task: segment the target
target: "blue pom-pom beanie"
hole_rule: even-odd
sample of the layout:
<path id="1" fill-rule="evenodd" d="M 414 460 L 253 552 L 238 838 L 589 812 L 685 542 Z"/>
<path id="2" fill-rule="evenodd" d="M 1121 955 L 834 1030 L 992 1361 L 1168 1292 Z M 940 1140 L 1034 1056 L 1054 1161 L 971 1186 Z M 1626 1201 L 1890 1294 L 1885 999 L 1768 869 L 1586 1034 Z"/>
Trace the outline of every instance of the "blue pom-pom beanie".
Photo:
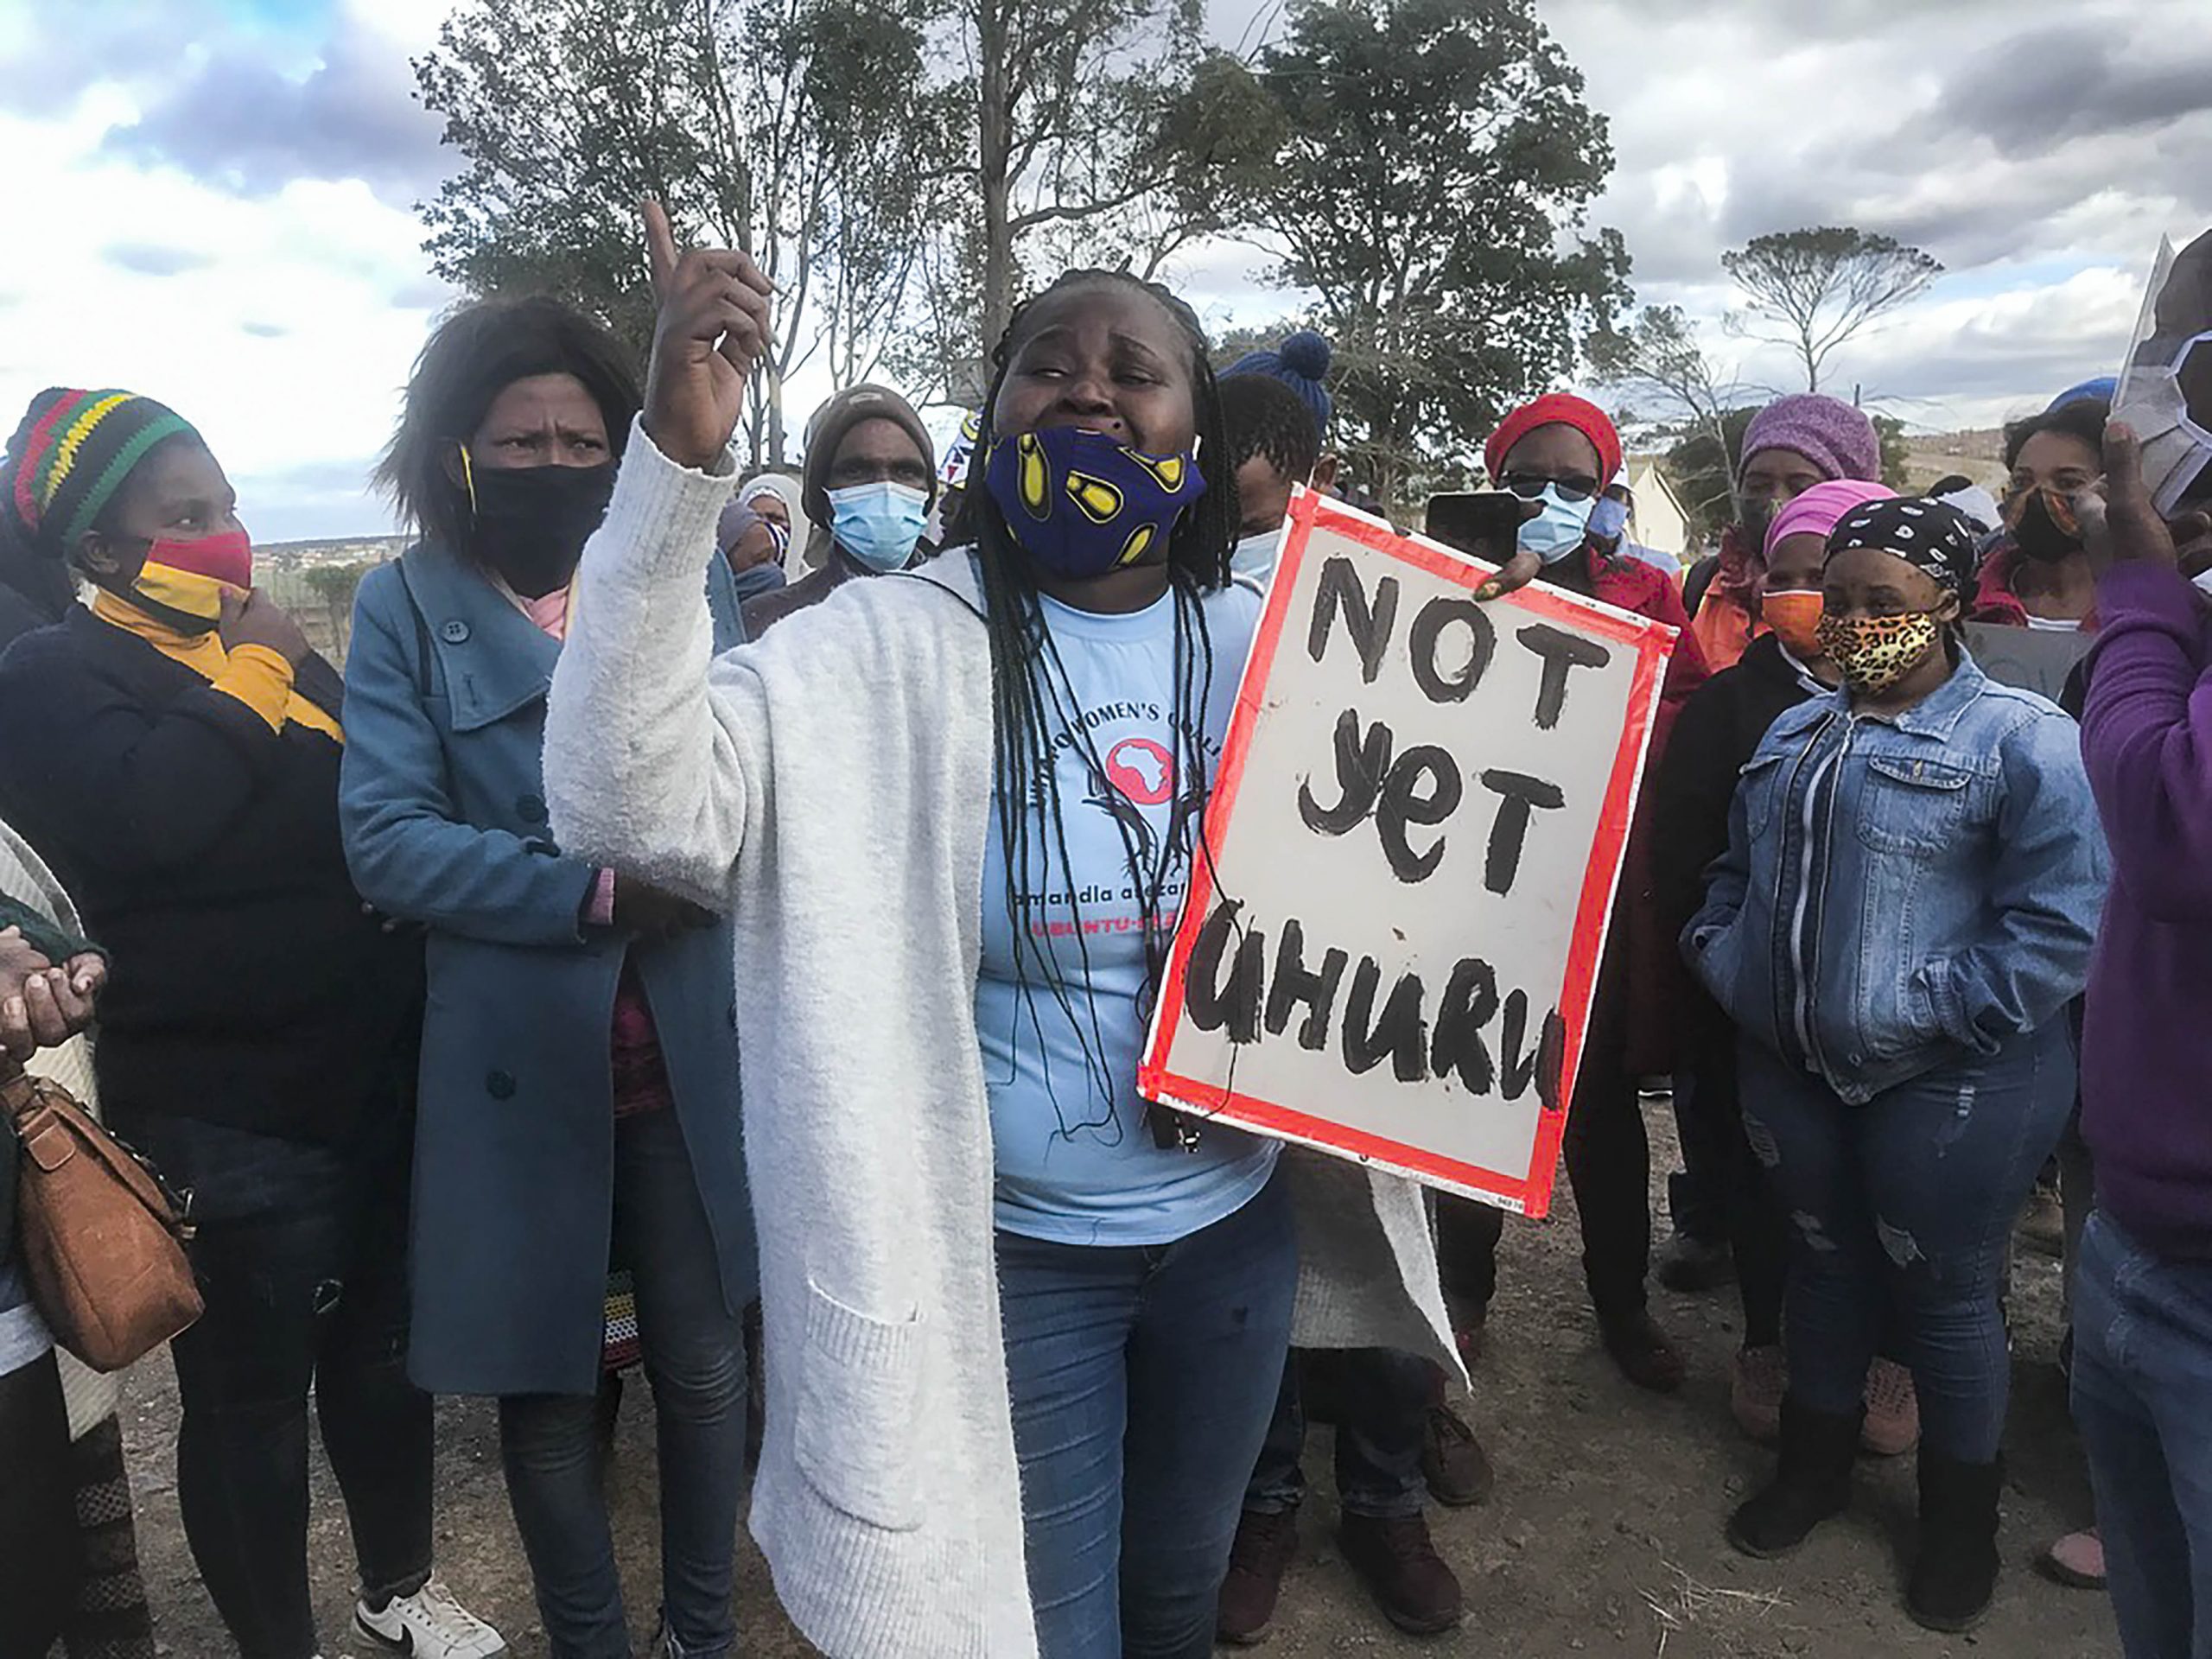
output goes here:
<path id="1" fill-rule="evenodd" d="M 1318 429 L 1325 439 L 1332 413 L 1332 399 L 1323 384 L 1332 358 L 1332 348 L 1327 338 L 1313 330 L 1300 330 L 1286 336 L 1274 351 L 1259 350 L 1245 355 L 1224 372 L 1223 378 L 1248 374 L 1265 374 L 1290 386 L 1313 413 Z"/>

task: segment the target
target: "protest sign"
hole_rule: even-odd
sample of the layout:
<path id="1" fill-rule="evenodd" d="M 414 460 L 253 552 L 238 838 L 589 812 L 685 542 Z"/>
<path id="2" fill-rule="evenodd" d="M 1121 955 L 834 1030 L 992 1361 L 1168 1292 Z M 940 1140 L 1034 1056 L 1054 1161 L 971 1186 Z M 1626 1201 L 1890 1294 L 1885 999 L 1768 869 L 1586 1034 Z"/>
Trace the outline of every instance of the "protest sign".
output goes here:
<path id="1" fill-rule="evenodd" d="M 1472 598 L 1490 567 L 1306 492 L 1300 492 L 1238 701 L 1139 1079 L 1143 1094 L 1201 1120 L 1209 1116 L 1371 1163 L 1512 1210 L 1545 1214 L 1611 903 L 1673 631 L 1541 585 L 1480 605 Z"/>
<path id="2" fill-rule="evenodd" d="M 2074 669 L 2088 651 L 2094 636 L 2082 631 L 2045 631 L 1999 624 L 1967 623 L 1965 629 L 1967 645 L 1978 665 L 1995 682 L 2034 691 L 2055 702 L 2060 701 Z"/>

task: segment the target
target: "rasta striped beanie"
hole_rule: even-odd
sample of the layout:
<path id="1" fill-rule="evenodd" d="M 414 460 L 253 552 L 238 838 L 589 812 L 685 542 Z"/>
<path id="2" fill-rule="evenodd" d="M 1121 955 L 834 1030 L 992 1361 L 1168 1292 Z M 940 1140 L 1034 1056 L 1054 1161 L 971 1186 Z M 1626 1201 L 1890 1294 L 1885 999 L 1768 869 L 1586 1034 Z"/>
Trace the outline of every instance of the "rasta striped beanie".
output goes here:
<path id="1" fill-rule="evenodd" d="M 9 445 L 1 510 L 15 521 L 33 547 L 49 558 L 64 559 L 152 448 L 170 436 L 197 434 L 186 421 L 159 402 L 125 391 L 49 388 L 35 397 Z"/>

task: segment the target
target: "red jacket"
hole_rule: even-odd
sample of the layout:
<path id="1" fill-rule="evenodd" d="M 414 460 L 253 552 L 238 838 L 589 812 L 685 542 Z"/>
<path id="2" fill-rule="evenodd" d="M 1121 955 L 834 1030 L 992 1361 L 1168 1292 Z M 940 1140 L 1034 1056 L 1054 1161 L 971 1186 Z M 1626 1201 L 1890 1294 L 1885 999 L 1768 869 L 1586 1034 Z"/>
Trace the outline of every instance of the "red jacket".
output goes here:
<path id="1" fill-rule="evenodd" d="M 1625 1040 L 1629 1076 L 1667 1073 L 1672 1070 L 1676 1017 L 1688 981 L 1675 942 L 1660 918 L 1656 888 L 1650 780 L 1656 777 L 1677 713 L 1710 672 L 1675 583 L 1653 565 L 1630 558 L 1606 558 L 1592 550 L 1588 555 L 1592 589 L 1599 601 L 1666 624 L 1679 632 L 1667 670 L 1625 853 L 1600 982 L 1601 1000 L 1616 1006 L 1592 1010 L 1592 1039 Z"/>
<path id="2" fill-rule="evenodd" d="M 2028 627 L 2029 613 L 2012 588 L 2018 552 L 2009 534 L 1997 538 L 1987 550 L 1978 569 L 1976 598 L 1967 613 L 1968 620 L 2001 626 Z M 2083 620 L 2084 630 L 2094 633 L 2100 626 L 2094 609 Z"/>

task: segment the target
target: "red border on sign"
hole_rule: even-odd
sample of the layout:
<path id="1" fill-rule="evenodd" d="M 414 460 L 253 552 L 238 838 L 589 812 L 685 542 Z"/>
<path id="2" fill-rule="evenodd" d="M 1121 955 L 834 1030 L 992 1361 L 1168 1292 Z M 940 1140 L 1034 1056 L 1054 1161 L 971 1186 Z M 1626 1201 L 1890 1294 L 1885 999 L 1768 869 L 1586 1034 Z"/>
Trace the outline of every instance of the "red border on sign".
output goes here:
<path id="1" fill-rule="evenodd" d="M 1566 1033 L 1558 1108 L 1541 1110 L 1528 1169 L 1498 1172 L 1450 1159 L 1170 1071 L 1166 1063 L 1182 1020 L 1190 951 L 1217 893 L 1209 849 L 1221 842 L 1236 805 L 1259 709 L 1316 524 L 1470 590 L 1494 574 L 1494 568 L 1424 538 L 1402 532 L 1301 486 L 1294 495 L 1274 578 L 1243 678 L 1165 978 L 1157 1016 L 1139 1075 L 1140 1093 L 1199 1116 L 1212 1116 L 1360 1159 L 1426 1182 L 1536 1217 L 1548 1213 L 1599 963 L 1640 782 L 1641 763 L 1675 631 L 1657 622 L 1548 588 L 1530 585 L 1498 601 L 1611 639 L 1637 652 L 1627 720 L 1611 772 L 1588 871 L 1578 904 L 1560 1013 Z"/>

